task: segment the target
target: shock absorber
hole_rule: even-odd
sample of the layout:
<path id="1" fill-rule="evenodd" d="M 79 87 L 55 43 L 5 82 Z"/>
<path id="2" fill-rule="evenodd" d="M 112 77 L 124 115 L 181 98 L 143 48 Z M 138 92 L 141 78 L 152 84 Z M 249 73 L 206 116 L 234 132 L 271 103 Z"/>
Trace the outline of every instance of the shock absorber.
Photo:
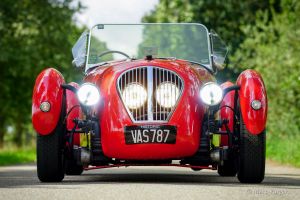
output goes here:
<path id="1" fill-rule="evenodd" d="M 91 153 L 92 151 L 91 158 L 91 163 L 96 166 L 99 165 L 104 165 L 108 164 L 109 159 L 106 157 L 105 157 L 102 149 L 101 136 L 100 126 L 99 125 L 98 120 L 99 119 L 95 118 L 91 120 L 92 125 L 90 126 L 92 127 L 91 134 Z"/>

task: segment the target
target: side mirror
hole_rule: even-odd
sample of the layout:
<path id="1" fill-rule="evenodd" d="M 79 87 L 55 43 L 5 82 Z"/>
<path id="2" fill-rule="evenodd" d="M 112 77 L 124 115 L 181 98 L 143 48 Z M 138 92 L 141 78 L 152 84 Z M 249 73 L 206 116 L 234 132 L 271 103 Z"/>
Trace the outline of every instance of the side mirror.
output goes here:
<path id="1" fill-rule="evenodd" d="M 214 30 L 211 30 L 210 34 L 210 38 L 212 47 L 212 61 L 213 67 L 219 70 L 221 70 L 225 68 L 225 60 L 228 52 L 228 48 L 227 47 L 223 41 Z"/>
<path id="2" fill-rule="evenodd" d="M 72 49 L 73 60 L 72 62 L 73 66 L 77 67 L 78 68 L 82 68 L 84 67 L 86 63 L 87 51 L 87 47 L 89 34 L 88 31 L 86 31 L 82 33 L 82 34 L 75 44 Z"/>

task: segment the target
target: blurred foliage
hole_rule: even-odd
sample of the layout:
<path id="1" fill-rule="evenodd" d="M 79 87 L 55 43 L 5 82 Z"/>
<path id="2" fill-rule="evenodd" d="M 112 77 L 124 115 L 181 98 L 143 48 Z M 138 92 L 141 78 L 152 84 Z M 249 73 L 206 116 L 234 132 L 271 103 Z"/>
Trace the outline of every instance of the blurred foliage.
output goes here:
<path id="1" fill-rule="evenodd" d="M 212 0 L 208 1 L 204 0 L 160 0 L 159 4 L 155 8 L 155 9 L 143 18 L 143 22 L 191 22 L 202 23 L 210 30 L 212 29 L 216 31 L 227 44 L 229 47 L 230 53 L 232 56 L 247 36 L 242 29 L 243 25 L 256 25 L 256 14 L 260 12 L 265 12 L 269 13 L 268 21 L 272 20 L 273 12 L 281 12 L 280 0 L 265 0 L 261 1 L 251 0 L 240 1 L 232 0 L 228 0 L 224 1 L 220 0 Z M 239 71 L 232 68 L 228 68 L 218 73 L 217 77 L 220 82 L 222 82 L 228 79 L 235 79 Z"/>
<path id="2" fill-rule="evenodd" d="M 290 162 L 300 167 L 300 155 L 299 151 L 300 147 L 299 139 L 300 127 L 300 35 L 300 2 L 295 0 L 272 0 L 256 1 L 252 0 L 240 1 L 229 0 L 225 2 L 220 0 L 207 1 L 201 0 L 161 0 L 153 11 L 144 17 L 144 22 L 195 22 L 202 23 L 216 30 L 219 34 L 229 45 L 231 50 L 228 68 L 218 77 L 224 80 L 232 78 L 243 70 L 250 68 L 258 70 L 263 76 L 267 90 L 269 100 L 267 153 L 270 158 L 283 162 Z"/>
<path id="3" fill-rule="evenodd" d="M 72 76 L 74 77 L 74 69 L 71 65 L 72 58 L 71 55 L 71 48 L 81 31 L 76 27 L 72 18 L 74 13 L 82 9 L 80 4 L 71 6 L 72 0 L 24 0 L 20 1 L 0 0 L 0 7 L 0 94 L 0 147 L 2 146 L 4 135 L 7 126 L 11 127 L 15 130 L 13 140 L 17 146 L 22 146 L 22 139 L 26 133 L 30 134 L 31 129 L 27 127 L 31 120 L 31 97 L 35 79 L 39 72 L 43 69 L 50 66 L 58 69 L 64 74 L 67 80 Z"/>
<path id="4" fill-rule="evenodd" d="M 139 44 L 138 53 L 138 57 L 141 58 L 145 56 L 145 50 L 150 48 L 154 48 L 157 52 L 158 57 L 172 57 L 189 60 L 197 62 L 208 65 L 209 63 L 209 54 L 207 40 L 208 40 L 207 33 L 206 29 L 202 26 L 188 25 L 180 25 L 182 26 L 174 25 L 165 25 L 152 25 L 144 26 L 143 33 L 143 41 Z"/>
<path id="5" fill-rule="evenodd" d="M 150 14 L 146 15 L 143 19 L 144 22 L 192 22 L 201 23 L 207 26 L 208 30 L 213 29 L 228 43 L 233 53 L 238 48 L 240 43 L 244 40 L 246 36 L 240 26 L 246 24 L 255 25 L 256 21 L 256 12 L 265 11 L 270 15 L 269 21 L 272 19 L 272 12 L 277 12 L 281 10 L 280 4 L 280 0 L 265 0 L 261 1 L 253 0 L 238 1 L 234 0 L 226 0 L 226 2 L 219 0 L 213 0 L 209 1 L 201 0 L 160 0 L 159 4 L 156 7 Z"/>
<path id="6" fill-rule="evenodd" d="M 19 164 L 24 163 L 30 163 L 35 162 L 36 158 L 36 155 L 35 148 L 27 148 L 23 149 L 8 149 L 0 150 L 0 166 L 7 165 Z"/>
<path id="7" fill-rule="evenodd" d="M 107 54 L 100 57 L 98 56 L 102 53 L 111 50 L 109 49 L 108 49 L 106 44 L 104 41 L 100 41 L 99 38 L 93 37 L 92 35 L 91 40 L 91 44 L 90 48 L 89 57 L 88 63 L 91 64 L 101 63 L 102 62 L 109 61 L 113 60 L 113 55 L 111 54 Z"/>
<path id="8" fill-rule="evenodd" d="M 269 101 L 269 115 L 268 122 L 269 140 L 269 145 L 277 148 L 270 148 L 269 154 L 279 160 L 296 160 L 300 166 L 300 155 L 299 151 L 300 147 L 299 139 L 300 127 L 300 40 L 300 2 L 291 0 L 282 0 L 282 13 L 274 15 L 274 19 L 270 23 L 265 23 L 269 13 L 259 13 L 256 26 L 244 26 L 243 31 L 248 37 L 243 43 L 232 58 L 232 61 L 238 64 L 242 69 L 251 68 L 258 70 L 262 74 L 267 89 Z M 280 155 L 281 150 L 287 153 Z M 281 147 L 278 143 L 283 144 Z"/>

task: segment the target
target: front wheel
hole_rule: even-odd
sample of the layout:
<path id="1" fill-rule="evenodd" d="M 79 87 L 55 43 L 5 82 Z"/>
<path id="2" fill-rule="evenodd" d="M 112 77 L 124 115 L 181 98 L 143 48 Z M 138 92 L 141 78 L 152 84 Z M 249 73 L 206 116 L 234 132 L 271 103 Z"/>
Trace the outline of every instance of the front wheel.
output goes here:
<path id="1" fill-rule="evenodd" d="M 265 172 L 265 165 L 266 137 L 265 131 L 257 135 L 254 135 L 248 132 L 243 121 L 241 116 L 240 133 L 239 151 L 238 162 L 238 170 L 237 174 L 238 180 L 242 183 L 259 183 L 263 181 Z"/>
<path id="2" fill-rule="evenodd" d="M 57 127 L 54 131 L 54 132 L 49 135 L 45 136 L 38 135 L 37 138 L 37 174 L 40 181 L 45 182 L 59 182 L 63 180 L 65 170 L 64 165 L 63 142 L 63 127 L 61 122 Z"/>

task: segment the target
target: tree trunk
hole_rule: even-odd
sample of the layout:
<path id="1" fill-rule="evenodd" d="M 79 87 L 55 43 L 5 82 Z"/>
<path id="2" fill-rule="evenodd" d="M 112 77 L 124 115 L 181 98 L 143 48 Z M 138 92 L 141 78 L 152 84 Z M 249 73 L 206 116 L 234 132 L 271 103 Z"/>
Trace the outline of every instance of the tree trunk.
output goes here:
<path id="1" fill-rule="evenodd" d="M 0 149 L 4 148 L 3 147 L 4 141 L 4 137 L 5 127 L 1 125 L 0 126 L 1 126 L 0 129 Z"/>
<path id="2" fill-rule="evenodd" d="M 22 147 L 23 142 L 24 128 L 24 123 L 23 125 L 24 121 L 23 122 L 22 118 L 19 118 L 17 121 L 15 128 L 16 128 L 15 131 L 13 139 L 14 142 L 17 147 Z"/>
<path id="3" fill-rule="evenodd" d="M 0 116 L 0 149 L 2 149 L 4 145 L 4 141 L 5 127 L 4 121 Z"/>

